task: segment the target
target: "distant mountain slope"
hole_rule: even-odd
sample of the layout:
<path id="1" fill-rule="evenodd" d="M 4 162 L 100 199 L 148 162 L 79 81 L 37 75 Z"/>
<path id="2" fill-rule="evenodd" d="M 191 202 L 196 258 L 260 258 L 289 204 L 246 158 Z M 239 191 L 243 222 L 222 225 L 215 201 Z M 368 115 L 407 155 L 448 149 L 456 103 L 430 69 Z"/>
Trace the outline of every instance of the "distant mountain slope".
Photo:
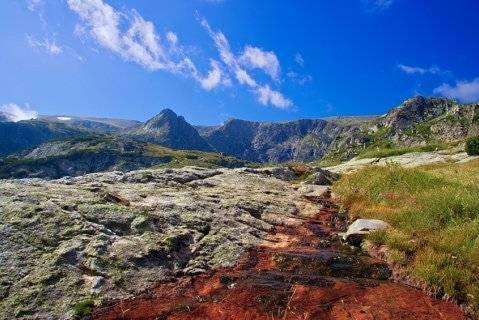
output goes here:
<path id="1" fill-rule="evenodd" d="M 50 178 L 57 178 L 65 176 L 77 176 L 89 173 L 107 171 L 129 171 L 153 166 L 176 167 L 181 167 L 190 165 L 210 168 L 225 167 L 231 168 L 247 166 L 248 162 L 215 153 L 173 150 L 159 146 L 133 140 L 124 137 L 114 136 L 97 135 L 83 138 L 74 138 L 47 142 L 30 150 L 0 159 L 0 178 L 25 178 L 29 177 Z"/>
<path id="2" fill-rule="evenodd" d="M 78 136 L 84 136 L 90 134 L 86 131 L 77 127 L 76 128 L 62 123 L 57 123 L 40 120 L 28 120 L 30 121 L 10 122 L 0 122 L 0 156 L 5 155 L 37 145 L 49 140 Z"/>
<path id="3" fill-rule="evenodd" d="M 101 133 L 111 133 L 130 128 L 141 124 L 141 122 L 134 120 L 115 119 L 103 118 L 88 117 L 72 116 L 65 115 L 61 116 L 47 116 L 43 115 L 38 117 L 39 119 L 52 122 L 63 123 L 67 125 L 78 127 L 86 130 L 90 130 L 97 131 Z"/>
<path id="4" fill-rule="evenodd" d="M 407 100 L 397 107 L 392 109 L 384 116 L 346 117 L 337 117 L 314 120 L 300 120 L 281 123 L 264 123 L 239 120 L 230 120 L 221 126 L 211 127 L 198 127 L 198 131 L 207 142 L 216 150 L 239 158 L 262 162 L 311 161 L 326 156 L 343 160 L 347 160 L 360 153 L 373 148 L 390 148 L 456 141 L 479 133 L 479 105 L 461 105 L 451 99 L 418 96 Z"/>
<path id="5" fill-rule="evenodd" d="M 265 162 L 306 161 L 311 161 L 321 157 L 343 140 L 356 137 L 355 132 L 359 129 L 354 126 L 336 124 L 332 121 L 319 120 L 300 120 L 281 123 L 264 123 L 239 120 L 230 120 L 222 126 L 211 130 L 202 130 L 203 138 L 216 150 L 240 158 L 252 161 Z"/>
<path id="6" fill-rule="evenodd" d="M 176 149 L 187 150 L 214 151 L 198 133 L 195 128 L 188 123 L 182 116 L 179 116 L 170 109 L 165 109 L 145 123 L 137 126 L 125 131 L 123 134 L 134 139 L 141 141 L 158 144 L 164 146 Z"/>

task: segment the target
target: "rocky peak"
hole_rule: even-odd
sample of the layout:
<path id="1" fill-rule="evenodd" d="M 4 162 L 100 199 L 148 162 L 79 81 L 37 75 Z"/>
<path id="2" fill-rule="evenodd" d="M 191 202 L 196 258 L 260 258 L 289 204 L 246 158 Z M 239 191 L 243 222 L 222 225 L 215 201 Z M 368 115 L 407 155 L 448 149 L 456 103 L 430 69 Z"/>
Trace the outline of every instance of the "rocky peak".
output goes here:
<path id="1" fill-rule="evenodd" d="M 430 97 L 417 96 L 404 101 L 400 106 L 389 111 L 384 120 L 384 125 L 395 133 L 406 129 L 418 124 L 423 123 L 443 115 L 453 108 L 457 103 L 456 101 L 444 98 Z"/>
<path id="2" fill-rule="evenodd" d="M 144 124 L 127 131 L 127 135 L 138 140 L 157 144 L 177 149 L 211 151 L 212 149 L 208 144 L 198 133 L 195 128 L 188 123 L 182 116 L 178 116 L 175 112 L 170 109 L 163 109 L 160 113 L 144 123 Z"/>
<path id="3" fill-rule="evenodd" d="M 178 124 L 180 122 L 186 122 L 184 118 L 179 116 L 173 111 L 172 110 L 167 108 L 168 109 L 163 109 L 160 113 L 155 116 L 147 121 L 144 125 L 144 127 L 149 129 L 150 130 L 160 129 L 164 126 L 166 125 L 170 125 L 174 123 Z"/>

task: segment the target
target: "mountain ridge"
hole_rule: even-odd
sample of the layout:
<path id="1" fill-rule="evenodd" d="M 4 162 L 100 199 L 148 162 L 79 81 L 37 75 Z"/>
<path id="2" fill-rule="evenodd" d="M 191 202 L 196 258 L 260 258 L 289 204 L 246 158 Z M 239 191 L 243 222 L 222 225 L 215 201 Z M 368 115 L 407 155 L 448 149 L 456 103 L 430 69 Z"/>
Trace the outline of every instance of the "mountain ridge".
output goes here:
<path id="1" fill-rule="evenodd" d="M 194 126 L 170 109 L 164 109 L 157 115 L 143 123 L 126 120 L 123 124 L 115 122 L 120 120 L 84 117 L 65 121 L 66 117 L 43 116 L 39 120 L 21 121 L 17 123 L 7 122 L 0 122 L 0 131 L 5 138 L 0 144 L 0 155 L 5 155 L 35 146 L 47 141 L 87 135 L 95 135 L 105 132 L 143 142 L 152 143 L 179 150 L 195 150 L 221 153 L 251 162 L 274 163 L 293 161 L 309 162 L 331 156 L 341 161 L 348 160 L 364 151 L 380 148 L 390 148 L 456 141 L 460 141 L 471 135 L 479 135 L 479 104 L 461 104 L 454 100 L 443 98 L 418 96 L 406 100 L 401 104 L 380 116 L 340 116 L 323 119 L 305 119 L 277 122 L 265 122 L 236 119 L 231 119 L 219 126 Z M 94 123 L 86 123 L 82 121 L 97 121 Z M 114 130 L 108 125 L 117 125 Z M 36 131 L 29 127 L 40 127 Z"/>

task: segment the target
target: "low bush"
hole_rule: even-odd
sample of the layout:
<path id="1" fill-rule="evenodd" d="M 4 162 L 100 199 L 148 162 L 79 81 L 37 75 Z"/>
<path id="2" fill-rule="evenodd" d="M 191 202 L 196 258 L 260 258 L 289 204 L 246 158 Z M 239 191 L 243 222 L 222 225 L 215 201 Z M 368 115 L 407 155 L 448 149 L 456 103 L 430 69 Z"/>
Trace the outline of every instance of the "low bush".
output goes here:
<path id="1" fill-rule="evenodd" d="M 475 136 L 477 137 L 472 137 L 466 140 L 465 150 L 466 151 L 468 155 L 479 155 L 479 136 Z"/>

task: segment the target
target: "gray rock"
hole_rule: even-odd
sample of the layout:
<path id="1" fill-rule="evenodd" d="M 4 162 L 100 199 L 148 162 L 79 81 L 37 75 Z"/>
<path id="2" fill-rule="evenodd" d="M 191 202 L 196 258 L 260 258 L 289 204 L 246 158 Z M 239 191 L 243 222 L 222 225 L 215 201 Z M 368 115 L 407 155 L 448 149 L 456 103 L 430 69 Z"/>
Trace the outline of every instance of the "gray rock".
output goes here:
<path id="1" fill-rule="evenodd" d="M 352 223 L 349 227 L 347 231 L 343 236 L 343 240 L 344 240 L 353 245 L 359 245 L 367 234 L 368 234 L 372 231 L 381 230 L 389 228 L 389 224 L 381 220 L 373 219 L 358 219 Z"/>
<path id="2" fill-rule="evenodd" d="M 141 170 L 122 174 L 118 172 L 96 173 L 57 180 L 26 179 L 22 180 L 0 180 L 0 298 L 0 319 L 11 319 L 24 310 L 29 310 L 32 319 L 68 319 L 76 303 L 91 299 L 119 299 L 126 298 L 178 273 L 195 274 L 220 266 L 232 266 L 249 248 L 263 242 L 267 233 L 277 225 L 291 224 L 291 215 L 304 215 L 309 202 L 300 198 L 290 184 L 261 171 L 215 170 L 190 167 L 181 169 Z M 104 194 L 113 194 L 124 201 L 110 201 L 104 198 Z M 311 209 L 311 214 L 318 212 Z"/>

